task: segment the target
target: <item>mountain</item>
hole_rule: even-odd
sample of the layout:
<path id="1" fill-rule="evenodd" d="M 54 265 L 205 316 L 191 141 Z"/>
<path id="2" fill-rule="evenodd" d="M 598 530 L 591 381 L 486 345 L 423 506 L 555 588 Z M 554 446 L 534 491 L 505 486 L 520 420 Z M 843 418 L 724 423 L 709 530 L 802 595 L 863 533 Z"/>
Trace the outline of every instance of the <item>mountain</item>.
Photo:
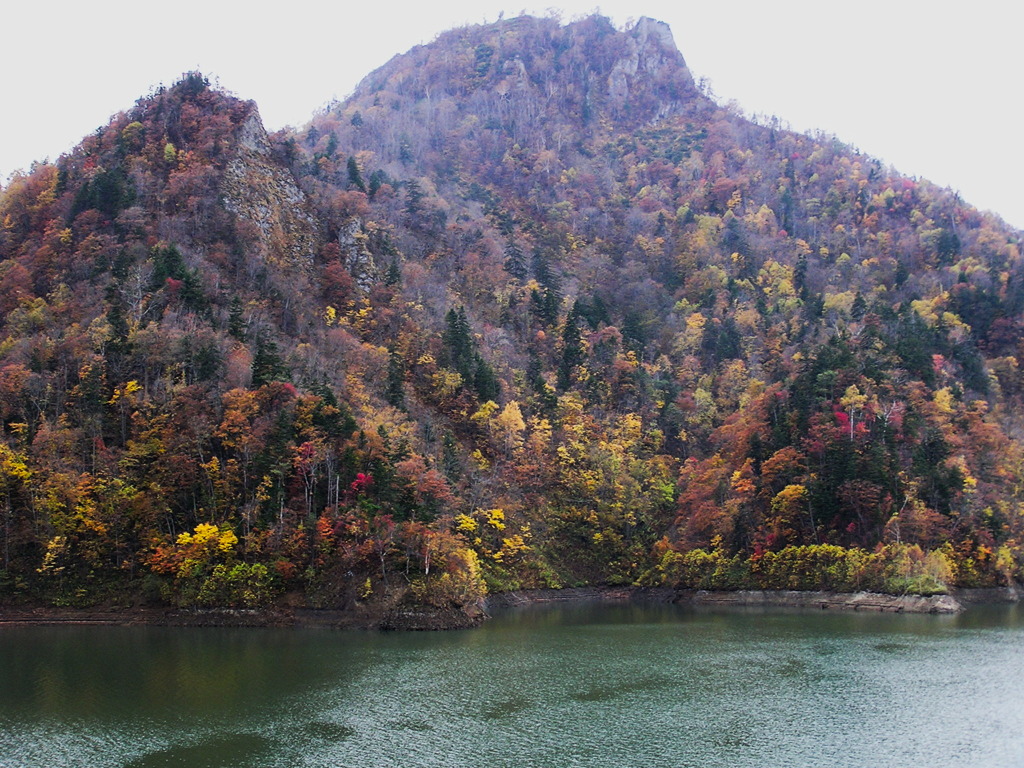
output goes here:
<path id="1" fill-rule="evenodd" d="M 528 16 L 454 30 L 389 62 L 300 130 L 266 135 L 255 105 L 212 89 L 198 72 L 149 95 L 58 161 L 13 180 L 0 196 L 0 396 L 3 521 L 2 595 L 74 604 L 110 600 L 209 606 L 265 606 L 281 599 L 393 617 L 427 607 L 460 622 L 485 590 L 596 584 L 934 591 L 1006 583 L 1023 575 L 1020 331 L 1024 304 L 1021 233 L 925 181 L 907 178 L 834 140 L 752 122 L 711 100 L 695 83 L 665 24 L 645 18 L 624 31 L 595 16 L 566 25 Z"/>

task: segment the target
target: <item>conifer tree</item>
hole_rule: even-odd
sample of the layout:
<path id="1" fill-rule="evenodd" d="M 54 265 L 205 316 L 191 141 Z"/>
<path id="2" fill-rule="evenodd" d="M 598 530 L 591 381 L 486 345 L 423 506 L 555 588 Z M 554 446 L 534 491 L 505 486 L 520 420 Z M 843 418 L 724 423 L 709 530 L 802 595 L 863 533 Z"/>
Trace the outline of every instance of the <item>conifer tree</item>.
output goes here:
<path id="1" fill-rule="evenodd" d="M 580 318 L 579 302 L 576 301 L 567 317 L 563 328 L 562 339 L 562 356 L 558 371 L 558 383 L 559 389 L 564 390 L 570 388 L 573 370 L 582 363 L 584 359 L 579 322 Z"/>
<path id="2" fill-rule="evenodd" d="M 397 258 L 392 258 L 385 273 L 384 280 L 385 285 L 396 288 L 400 288 L 402 280 L 402 272 Z"/>
<path id="3" fill-rule="evenodd" d="M 240 298 L 237 295 L 232 297 L 229 310 L 228 334 L 239 341 L 244 341 L 245 333 L 245 324 L 243 316 L 243 306 Z"/>
<path id="4" fill-rule="evenodd" d="M 404 382 L 405 378 L 405 363 L 400 353 L 395 350 L 390 350 L 384 395 L 386 402 L 398 409 L 405 410 Z"/>
<path id="5" fill-rule="evenodd" d="M 406 184 L 406 196 L 405 211 L 407 216 L 414 224 L 419 222 L 424 215 L 423 202 L 424 194 L 420 186 L 416 180 L 410 179 Z"/>
<path id="6" fill-rule="evenodd" d="M 272 381 L 287 380 L 287 373 L 280 358 L 277 344 L 264 333 L 260 333 L 256 339 L 255 350 L 251 366 L 252 386 L 256 388 Z"/>
<path id="7" fill-rule="evenodd" d="M 355 187 L 366 194 L 367 188 L 361 174 L 358 164 L 354 155 L 350 155 L 347 160 L 347 169 L 349 185 Z"/>
<path id="8" fill-rule="evenodd" d="M 464 307 L 460 305 L 457 309 L 452 307 L 446 315 L 446 327 L 442 337 L 446 355 L 446 361 L 450 367 L 460 374 L 466 383 L 472 383 L 475 372 L 475 352 L 469 324 Z"/>
<path id="9" fill-rule="evenodd" d="M 507 243 L 504 252 L 505 257 L 504 266 L 505 271 L 512 277 L 521 281 L 525 280 L 528 274 L 527 268 L 523 252 L 514 240 L 510 238 Z"/>
<path id="10" fill-rule="evenodd" d="M 500 395 L 501 390 L 499 381 L 492 367 L 480 355 L 476 353 L 475 369 L 473 379 L 473 387 L 480 402 L 496 401 Z"/>

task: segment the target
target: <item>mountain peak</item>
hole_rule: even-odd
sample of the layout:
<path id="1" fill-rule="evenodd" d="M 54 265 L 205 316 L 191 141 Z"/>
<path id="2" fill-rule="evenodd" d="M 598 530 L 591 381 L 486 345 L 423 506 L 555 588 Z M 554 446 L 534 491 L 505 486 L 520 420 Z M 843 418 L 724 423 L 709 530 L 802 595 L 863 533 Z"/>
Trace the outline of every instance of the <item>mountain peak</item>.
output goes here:
<path id="1" fill-rule="evenodd" d="M 627 43 L 627 54 L 616 61 L 609 76 L 608 91 L 611 102 L 621 109 L 634 92 L 653 87 L 658 97 L 658 116 L 681 110 L 683 98 L 694 92 L 693 79 L 676 45 L 668 24 L 643 16 L 625 35 Z"/>
<path id="2" fill-rule="evenodd" d="M 641 38 L 645 38 L 653 36 L 657 38 L 661 46 L 670 49 L 678 50 L 673 37 L 670 26 L 666 23 L 652 18 L 644 16 L 637 21 L 632 30 L 635 37 Z"/>
<path id="3" fill-rule="evenodd" d="M 522 16 L 489 24 L 469 26 L 442 34 L 435 41 L 398 56 L 363 80 L 353 95 L 353 101 L 379 105 L 390 91 L 389 103 L 423 100 L 437 104 L 448 99 L 458 100 L 457 108 L 472 108 L 490 97 L 496 114 L 515 112 L 517 104 L 530 103 L 522 117 L 544 115 L 548 121 L 557 113 L 582 118 L 584 123 L 600 115 L 637 124 L 681 109 L 686 102 L 697 96 L 692 77 L 666 23 L 645 17 L 626 30 L 619 30 L 604 16 L 594 15 L 562 26 L 554 19 Z"/>
<path id="4" fill-rule="evenodd" d="M 700 94 L 666 23 L 643 17 L 628 29 L 618 29 L 610 20 L 597 14 L 563 25 L 555 19 L 524 16 L 452 30 L 395 58 L 365 78 L 346 102 L 336 104 L 315 119 L 307 139 L 312 150 L 326 152 L 326 136 L 335 136 L 338 144 L 373 153 L 386 171 L 404 176 L 410 157 L 440 169 L 459 143 L 469 142 L 487 163 L 500 164 L 507 150 L 562 152 L 564 146 L 614 130 L 628 132 L 669 116 L 690 117 L 711 103 Z"/>

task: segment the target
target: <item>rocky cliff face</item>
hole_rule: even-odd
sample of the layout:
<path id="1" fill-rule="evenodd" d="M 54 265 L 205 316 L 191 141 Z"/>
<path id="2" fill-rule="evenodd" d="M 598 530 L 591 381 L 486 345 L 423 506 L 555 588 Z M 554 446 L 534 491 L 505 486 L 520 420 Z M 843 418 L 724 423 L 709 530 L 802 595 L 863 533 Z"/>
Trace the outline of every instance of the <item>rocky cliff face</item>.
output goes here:
<path id="1" fill-rule="evenodd" d="M 305 195 L 290 174 L 273 158 L 269 141 L 257 110 L 253 104 L 251 113 L 239 128 L 236 153 L 225 169 L 221 189 L 226 209 L 256 226 L 267 258 L 274 262 L 301 265 L 311 265 L 319 237 L 317 224 Z"/>
<path id="2" fill-rule="evenodd" d="M 677 48 L 669 25 L 643 16 L 625 36 L 625 46 L 627 53 L 616 61 L 608 78 L 608 92 L 611 103 L 621 109 L 634 91 L 638 88 L 647 88 L 651 84 L 660 85 L 659 101 L 654 120 L 682 111 L 683 97 L 692 93 L 694 89 L 692 77 L 681 54 Z M 665 85 L 674 86 L 666 90 Z"/>

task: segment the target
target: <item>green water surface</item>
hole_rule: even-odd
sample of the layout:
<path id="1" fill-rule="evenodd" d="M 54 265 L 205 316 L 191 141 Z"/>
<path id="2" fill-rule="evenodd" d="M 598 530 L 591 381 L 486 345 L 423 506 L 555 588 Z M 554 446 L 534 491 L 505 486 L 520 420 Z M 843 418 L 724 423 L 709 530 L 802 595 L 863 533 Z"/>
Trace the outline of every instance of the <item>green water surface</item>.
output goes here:
<path id="1" fill-rule="evenodd" d="M 480 629 L 440 633 L 380 633 L 322 630 L 193 629 L 146 627 L 15 627 L 0 629 L 0 765 L 4 768 L 82 766 L 226 768 L 230 766 L 309 766 L 335 768 L 649 766 L 679 767 L 960 766 L 1024 766 L 1024 615 L 1013 607 L 975 608 L 960 616 L 844 614 L 818 612 L 698 611 L 671 606 L 577 605 L 519 610 L 500 615 Z"/>

